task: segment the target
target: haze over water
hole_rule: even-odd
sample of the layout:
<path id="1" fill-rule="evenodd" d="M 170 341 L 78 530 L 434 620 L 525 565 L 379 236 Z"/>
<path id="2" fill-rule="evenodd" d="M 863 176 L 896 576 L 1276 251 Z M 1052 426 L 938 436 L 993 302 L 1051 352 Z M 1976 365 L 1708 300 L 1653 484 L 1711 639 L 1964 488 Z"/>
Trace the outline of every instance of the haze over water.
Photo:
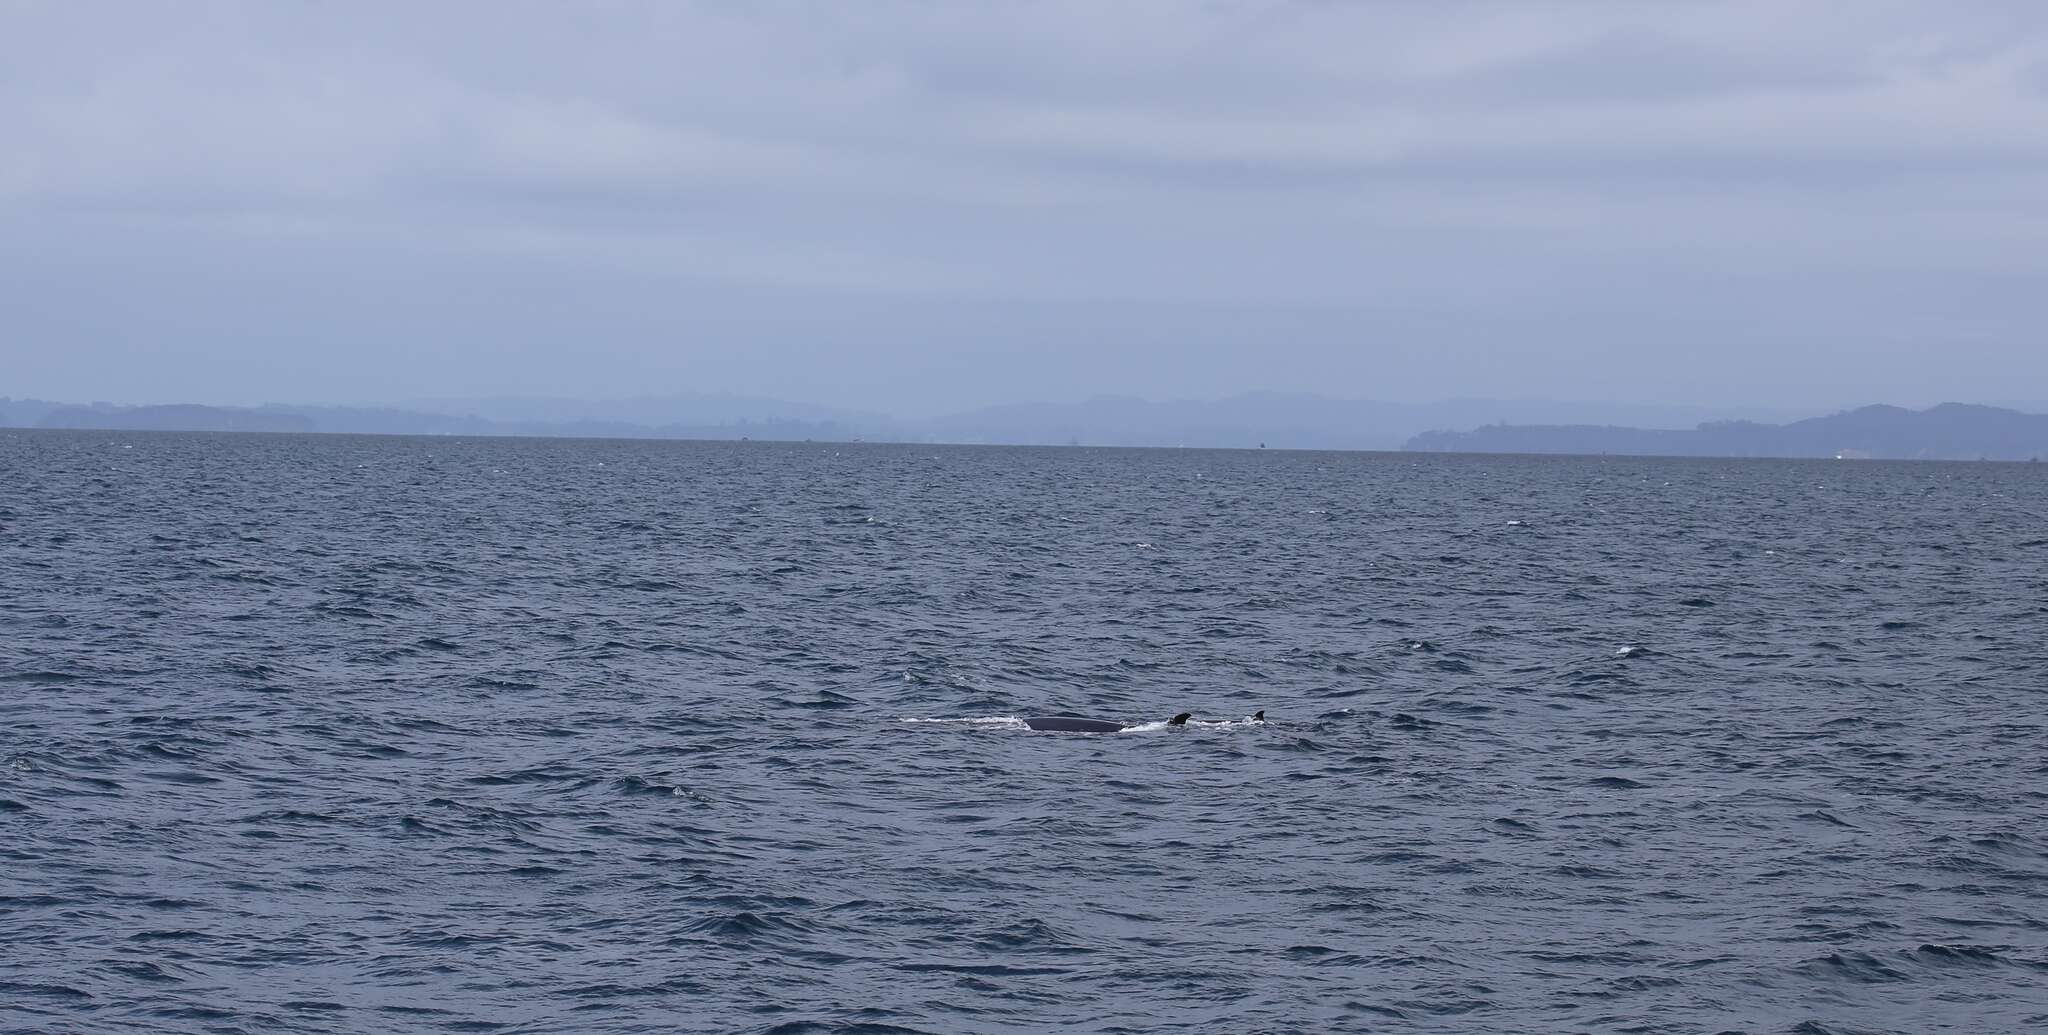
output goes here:
<path id="1" fill-rule="evenodd" d="M 1323 453 L 1 432 L 0 460 L 0 1031 L 1257 1031 L 2012 1032 L 2048 1027 L 2048 786 L 2041 713 L 2048 672 L 2048 475 L 2039 465 L 1550 458 Z M 1262 708 L 1271 721 L 1095 736 L 1024 733 L 1010 717 L 1063 711 L 1131 720 L 1241 717 Z"/>

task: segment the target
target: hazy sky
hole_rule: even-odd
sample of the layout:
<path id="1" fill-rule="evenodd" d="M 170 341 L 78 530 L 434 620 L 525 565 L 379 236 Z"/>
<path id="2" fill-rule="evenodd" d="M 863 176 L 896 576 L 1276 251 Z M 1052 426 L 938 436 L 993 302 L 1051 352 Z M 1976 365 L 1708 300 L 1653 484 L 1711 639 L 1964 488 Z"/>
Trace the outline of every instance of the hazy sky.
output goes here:
<path id="1" fill-rule="evenodd" d="M 1818 406 L 2048 397 L 2048 4 L 1935 2 L 1592 3 L 1055 2 L 1011 3 L 161 3 L 0 0 L 0 395 L 129 401 L 355 401 L 502 392 L 584 396 L 723 390 L 920 414 L 980 403 L 1117 393 L 1201 397 L 1257 388 L 1407 400 L 1473 396 Z"/>

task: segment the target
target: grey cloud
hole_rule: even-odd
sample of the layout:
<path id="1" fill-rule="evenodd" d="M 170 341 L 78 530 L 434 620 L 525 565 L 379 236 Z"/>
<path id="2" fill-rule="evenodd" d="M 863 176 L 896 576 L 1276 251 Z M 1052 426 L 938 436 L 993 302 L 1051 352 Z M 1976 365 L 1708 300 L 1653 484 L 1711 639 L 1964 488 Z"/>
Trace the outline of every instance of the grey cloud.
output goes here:
<path id="1" fill-rule="evenodd" d="M 2040 88 L 2048 15 L 2032 4 L 1762 4 L 1066 3 L 1002 5 L 860 4 L 14 5 L 0 10 L 0 268 L 9 394 L 91 395 L 102 380 L 226 401 L 527 392 L 561 386 L 614 395 L 652 380 L 864 406 L 1266 388 L 1399 397 L 1500 394 L 1786 403 L 1932 402 L 1928 390 L 1990 398 L 2015 377 L 2048 377 L 2032 331 L 2048 313 L 2029 286 L 2048 254 L 2048 96 Z"/>

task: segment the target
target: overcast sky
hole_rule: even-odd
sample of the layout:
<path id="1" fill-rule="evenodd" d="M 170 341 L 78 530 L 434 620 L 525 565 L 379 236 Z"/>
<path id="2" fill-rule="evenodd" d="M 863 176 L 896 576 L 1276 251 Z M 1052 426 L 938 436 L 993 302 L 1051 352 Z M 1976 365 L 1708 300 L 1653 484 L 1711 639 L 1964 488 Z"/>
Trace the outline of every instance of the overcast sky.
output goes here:
<path id="1" fill-rule="evenodd" d="M 1193 398 L 1256 388 L 1407 401 L 1472 396 L 1797 406 L 2048 398 L 2048 10 L 2043 2 L 1479 3 L 1080 2 L 994 3 L 158 3 L 0 0 L 0 395 L 143 402 L 367 401 L 450 395 L 735 392 L 920 414 L 985 403 L 1114 393 Z"/>

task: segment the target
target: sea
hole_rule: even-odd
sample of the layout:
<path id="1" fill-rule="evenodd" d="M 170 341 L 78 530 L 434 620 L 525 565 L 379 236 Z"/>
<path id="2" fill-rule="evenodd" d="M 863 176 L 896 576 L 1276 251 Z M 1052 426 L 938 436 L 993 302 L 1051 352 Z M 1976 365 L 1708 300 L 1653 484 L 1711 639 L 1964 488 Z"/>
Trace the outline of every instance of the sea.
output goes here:
<path id="1" fill-rule="evenodd" d="M 2019 464 L 15 431 L 0 431 L 0 1032 L 629 1032 L 1218 1032 L 2017 1033 L 2048 1028 L 2048 468 Z M 1020 718 L 1054 713 L 1131 722 L 1120 734 L 1034 733 Z"/>

